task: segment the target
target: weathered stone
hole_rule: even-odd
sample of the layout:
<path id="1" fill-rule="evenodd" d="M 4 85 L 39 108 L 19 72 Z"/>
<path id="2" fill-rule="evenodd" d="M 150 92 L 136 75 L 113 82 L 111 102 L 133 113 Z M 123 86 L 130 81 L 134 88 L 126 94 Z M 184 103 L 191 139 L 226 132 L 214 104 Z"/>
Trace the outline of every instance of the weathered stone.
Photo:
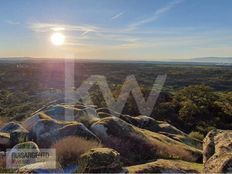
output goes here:
<path id="1" fill-rule="evenodd" d="M 33 142 L 29 141 L 29 142 L 20 143 L 16 145 L 9 151 L 7 156 L 8 158 L 6 159 L 8 164 L 12 161 L 11 156 L 12 158 L 12 153 L 26 152 L 31 151 L 38 153 L 40 152 L 38 145 Z M 34 160 L 36 159 L 30 158 L 30 159 L 23 161 L 26 162 L 25 165 L 31 164 L 37 161 Z"/>
<path id="2" fill-rule="evenodd" d="M 152 162 L 147 163 L 133 166 L 130 166 L 126 168 L 128 173 L 202 173 L 203 171 L 203 166 L 202 164 L 186 162 L 187 161 L 173 160 L 169 160 L 159 159 L 159 160 Z"/>
<path id="3" fill-rule="evenodd" d="M 31 130 L 34 125 L 39 121 L 43 119 L 49 120 L 50 119 L 54 119 L 60 121 L 77 121 L 82 123 L 87 127 L 88 127 L 94 122 L 98 120 L 98 116 L 94 107 L 87 106 L 81 105 L 71 105 L 59 104 L 55 104 L 57 105 L 52 105 L 46 108 L 35 114 L 31 117 L 27 119 L 23 122 L 24 127 L 28 130 Z"/>
<path id="4" fill-rule="evenodd" d="M 213 173 L 218 172 L 223 173 L 228 172 L 232 172 L 232 167 L 231 169 L 232 163 L 232 131 L 230 130 L 220 130 L 216 129 L 218 130 L 213 130 L 209 132 L 203 141 L 203 160 L 205 168 L 205 172 Z"/>
<path id="5" fill-rule="evenodd" d="M 158 121 L 150 117 L 141 115 L 139 116 L 132 117 L 132 116 L 122 114 L 118 114 L 118 116 L 117 117 L 127 122 L 128 123 L 140 128 L 149 130 L 153 132 L 159 133 L 167 136 L 178 141 L 196 148 L 201 149 L 202 147 L 202 142 L 198 140 L 191 138 L 186 134 L 175 127 L 167 123 L 162 121 Z M 99 117 L 101 118 L 112 117 L 112 116 L 110 113 L 106 112 L 98 112 Z M 102 109 L 99 111 L 103 110 L 104 111 L 107 109 Z"/>
<path id="6" fill-rule="evenodd" d="M 28 118 L 22 123 L 23 127 L 29 131 L 31 131 L 31 130 L 35 125 L 38 121 L 43 120 L 52 120 L 52 118 L 47 115 L 43 112 L 40 112 Z"/>
<path id="7" fill-rule="evenodd" d="M 10 133 L 16 130 L 23 129 L 21 130 L 25 130 L 19 123 L 12 122 L 5 124 L 0 130 L 0 132 L 3 132 Z"/>
<path id="8" fill-rule="evenodd" d="M 3 126 L 0 130 L 2 132 L 9 133 L 10 135 L 10 143 L 11 147 L 12 147 L 17 144 L 23 142 L 27 141 L 28 139 L 29 132 L 21 125 L 18 123 L 10 122 Z"/>
<path id="9" fill-rule="evenodd" d="M 112 148 L 117 150 L 124 158 L 129 160 L 129 163 L 139 163 L 144 162 L 148 160 L 160 158 L 167 158 L 180 159 L 188 161 L 198 162 L 202 162 L 202 152 L 199 150 L 177 141 L 166 136 L 161 134 L 138 128 L 116 117 L 107 117 L 95 123 L 91 126 L 91 130 L 101 139 L 103 143 Z"/>
<path id="10" fill-rule="evenodd" d="M 11 132 L 10 135 L 11 146 L 16 145 L 16 144 L 28 141 L 29 137 L 29 132 L 27 130 L 23 129 L 18 129 L 16 130 Z"/>
<path id="11" fill-rule="evenodd" d="M 92 149 L 87 152 L 83 154 L 82 154 L 78 162 L 79 164 L 79 168 L 77 172 L 80 173 L 113 173 L 117 172 L 118 173 L 122 171 L 122 168 L 120 160 L 120 154 L 116 151 L 112 149 L 106 148 L 94 148 L 96 149 Z"/>
<path id="12" fill-rule="evenodd" d="M 33 127 L 31 132 L 32 136 L 32 139 L 41 147 L 49 147 L 54 143 L 60 139 L 65 137 L 72 136 L 76 136 L 88 139 L 99 141 L 99 139 L 81 123 L 77 122 L 61 122 L 53 120 L 41 120 Z"/>
<path id="13" fill-rule="evenodd" d="M 98 117 L 101 118 L 112 117 L 112 115 L 108 113 L 104 112 L 98 112 Z"/>
<path id="14" fill-rule="evenodd" d="M 232 152 L 230 153 L 226 153 L 219 155 L 215 154 L 211 157 L 210 157 L 208 161 L 205 162 L 204 167 L 204 172 L 207 173 L 232 173 Z"/>

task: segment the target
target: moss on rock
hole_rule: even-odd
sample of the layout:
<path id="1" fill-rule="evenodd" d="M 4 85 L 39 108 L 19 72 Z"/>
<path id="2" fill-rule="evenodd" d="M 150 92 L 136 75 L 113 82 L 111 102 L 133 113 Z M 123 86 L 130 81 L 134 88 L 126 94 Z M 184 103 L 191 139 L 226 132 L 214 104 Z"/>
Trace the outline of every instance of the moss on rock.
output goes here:
<path id="1" fill-rule="evenodd" d="M 80 173 L 92 173 L 99 172 L 103 173 L 110 172 L 118 172 L 122 171 L 120 159 L 120 154 L 116 151 L 112 149 L 106 148 L 94 148 L 83 154 L 81 156 L 78 163 L 79 163 L 79 168 L 77 172 Z"/>

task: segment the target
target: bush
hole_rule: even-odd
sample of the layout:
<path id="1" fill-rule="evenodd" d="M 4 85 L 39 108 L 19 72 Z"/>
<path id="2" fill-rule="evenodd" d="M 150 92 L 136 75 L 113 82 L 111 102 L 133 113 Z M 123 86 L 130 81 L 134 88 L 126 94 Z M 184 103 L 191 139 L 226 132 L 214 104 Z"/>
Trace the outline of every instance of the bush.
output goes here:
<path id="1" fill-rule="evenodd" d="M 80 156 L 82 154 L 93 148 L 100 147 L 101 147 L 101 144 L 95 141 L 91 140 L 85 140 L 87 139 L 71 136 L 70 137 L 64 138 L 56 142 L 52 147 L 52 148 L 56 149 L 57 160 L 62 166 L 66 166 L 71 164 L 75 164 L 77 163 Z"/>
<path id="2" fill-rule="evenodd" d="M 204 139 L 204 135 L 199 132 L 192 131 L 189 135 L 189 137 L 203 141 L 202 140 Z"/>

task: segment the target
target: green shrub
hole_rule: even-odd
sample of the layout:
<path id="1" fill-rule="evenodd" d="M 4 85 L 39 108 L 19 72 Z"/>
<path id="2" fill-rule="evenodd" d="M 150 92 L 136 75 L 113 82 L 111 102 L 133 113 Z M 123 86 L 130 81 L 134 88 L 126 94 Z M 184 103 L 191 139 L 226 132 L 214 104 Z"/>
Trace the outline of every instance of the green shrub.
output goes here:
<path id="1" fill-rule="evenodd" d="M 202 140 L 204 139 L 204 135 L 199 132 L 192 131 L 189 135 L 189 137 L 203 141 Z"/>

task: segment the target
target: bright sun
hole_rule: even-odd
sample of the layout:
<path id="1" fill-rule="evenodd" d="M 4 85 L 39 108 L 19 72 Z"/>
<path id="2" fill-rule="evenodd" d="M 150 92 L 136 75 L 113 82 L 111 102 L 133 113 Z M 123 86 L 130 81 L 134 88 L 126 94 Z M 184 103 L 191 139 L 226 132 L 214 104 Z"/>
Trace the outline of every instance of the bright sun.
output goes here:
<path id="1" fill-rule="evenodd" d="M 51 36 L 50 38 L 53 45 L 58 46 L 60 46 L 64 44 L 65 38 L 65 37 L 62 33 L 58 32 L 54 32 Z"/>

